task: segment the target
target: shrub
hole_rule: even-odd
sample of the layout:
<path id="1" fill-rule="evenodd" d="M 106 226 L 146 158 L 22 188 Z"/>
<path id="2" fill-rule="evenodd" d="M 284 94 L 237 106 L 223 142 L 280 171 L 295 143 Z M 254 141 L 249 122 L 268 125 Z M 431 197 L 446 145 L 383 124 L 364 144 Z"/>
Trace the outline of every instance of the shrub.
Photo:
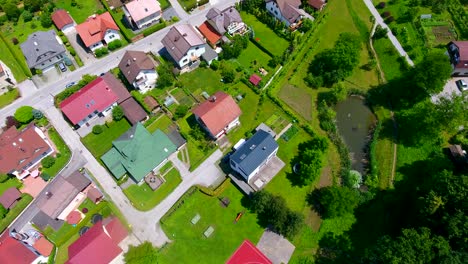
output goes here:
<path id="1" fill-rule="evenodd" d="M 42 172 L 40 176 L 43 180 L 47 182 L 51 177 L 49 174 Z"/>
<path id="2" fill-rule="evenodd" d="M 33 114 L 33 107 L 29 106 L 24 106 L 20 107 L 15 111 L 14 118 L 19 122 L 23 124 L 26 124 L 32 121 L 34 117 Z"/>
<path id="3" fill-rule="evenodd" d="M 217 70 L 219 69 L 219 63 L 220 65 L 219 61 L 215 60 L 210 64 L 210 68 L 216 71 Z"/>
<path id="4" fill-rule="evenodd" d="M 52 23 L 51 14 L 47 12 L 43 12 L 40 18 L 41 26 L 45 28 L 48 28 L 52 26 Z"/>
<path id="5" fill-rule="evenodd" d="M 56 159 L 55 158 L 51 156 L 48 156 L 43 159 L 42 159 L 41 163 L 44 168 L 48 168 L 52 167 L 55 163 Z"/>
<path id="6" fill-rule="evenodd" d="M 391 16 L 391 13 L 388 11 L 386 11 L 382 13 L 382 17 L 385 18 L 387 18 Z"/>
<path id="7" fill-rule="evenodd" d="M 163 28 L 167 26 L 166 22 L 162 22 L 149 28 L 143 31 L 143 36 L 146 37 L 152 34 L 157 31 L 161 30 Z"/>
<path id="8" fill-rule="evenodd" d="M 108 54 L 109 52 L 107 48 L 105 47 L 101 48 L 98 49 L 94 51 L 96 52 L 94 52 L 96 57 L 99 58 L 104 56 Z"/>
<path id="9" fill-rule="evenodd" d="M 347 187 L 352 188 L 360 188 L 362 181 L 362 176 L 358 171 L 352 170 L 351 169 L 344 179 L 344 183 Z"/>
<path id="10" fill-rule="evenodd" d="M 385 8 L 386 4 L 385 2 L 380 2 L 377 6 L 378 9 L 382 9 Z"/>
<path id="11" fill-rule="evenodd" d="M 70 48 L 69 51 L 71 56 L 76 56 L 76 51 L 72 48 Z"/>
<path id="12" fill-rule="evenodd" d="M 33 15 L 30 11 L 26 10 L 22 13 L 23 20 L 26 22 L 28 22 L 32 20 L 33 19 Z"/>
<path id="13" fill-rule="evenodd" d="M 234 70 L 233 70 L 229 67 L 223 67 L 223 69 L 221 73 L 223 80 L 224 83 L 231 83 L 233 82 L 235 78 L 235 74 Z"/>
<path id="14" fill-rule="evenodd" d="M 121 45 L 123 45 L 121 40 L 118 39 L 113 41 L 108 44 L 108 49 L 112 51 L 117 49 L 121 47 L 123 46 Z"/>
<path id="15" fill-rule="evenodd" d="M 15 45 L 19 44 L 19 42 L 17 38 L 15 37 L 12 38 L 12 43 Z"/>
<path id="16" fill-rule="evenodd" d="M 390 16 L 386 18 L 386 23 L 390 23 L 394 21 L 395 20 L 393 16 Z"/>
<path id="17" fill-rule="evenodd" d="M 1 203 L 0 205 L 0 219 L 3 219 L 8 212 L 8 211 Z"/>
<path id="18" fill-rule="evenodd" d="M 178 119 L 184 117 L 187 113 L 189 109 L 189 107 L 185 105 L 178 105 L 175 111 L 174 115 L 176 119 Z"/>
<path id="19" fill-rule="evenodd" d="M 95 125 L 92 129 L 92 133 L 98 135 L 96 134 L 101 134 L 103 132 L 103 128 L 102 125 Z"/>
<path id="20" fill-rule="evenodd" d="M 202 62 L 201 60 L 199 67 L 204 68 L 205 68 L 209 65 L 208 64 L 207 62 L 203 60 Z"/>
<path id="21" fill-rule="evenodd" d="M 373 36 L 374 39 L 379 39 L 387 36 L 388 30 L 387 28 L 384 28 L 379 25 L 376 28 L 376 29 Z"/>
<path id="22" fill-rule="evenodd" d="M 112 114 L 113 120 L 117 121 L 121 120 L 124 116 L 124 113 L 121 107 L 119 106 L 117 106 L 112 109 Z"/>
<path id="23" fill-rule="evenodd" d="M 44 117 L 43 113 L 40 110 L 34 109 L 33 108 L 32 112 L 34 119 L 38 120 Z"/>

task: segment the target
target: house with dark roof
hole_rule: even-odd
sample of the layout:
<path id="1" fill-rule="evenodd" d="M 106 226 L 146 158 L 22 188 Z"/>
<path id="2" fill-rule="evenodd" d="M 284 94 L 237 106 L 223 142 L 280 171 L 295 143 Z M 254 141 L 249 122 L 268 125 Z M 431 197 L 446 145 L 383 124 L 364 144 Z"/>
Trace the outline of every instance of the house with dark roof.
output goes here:
<path id="1" fill-rule="evenodd" d="M 107 73 L 104 75 L 97 78 L 75 93 L 60 103 L 60 108 L 64 114 L 73 125 L 77 127 L 81 127 L 93 118 L 111 115 L 113 107 L 120 105 L 122 108 L 125 115 L 130 122 L 134 124 L 143 120 L 147 117 L 147 115 L 143 108 L 138 104 L 121 82 L 116 79 L 111 73 Z"/>
<path id="2" fill-rule="evenodd" d="M 45 31 L 38 31 L 30 34 L 25 42 L 21 43 L 20 47 L 25 58 L 29 68 L 34 69 L 45 71 L 52 69 L 58 64 L 62 62 L 66 56 L 66 50 L 63 44 L 60 39 L 56 34 L 54 30 Z"/>
<path id="3" fill-rule="evenodd" d="M 129 83 L 132 84 L 134 88 L 138 90 L 142 93 L 145 93 L 156 86 L 156 82 L 158 75 L 155 68 L 157 65 L 155 61 L 148 55 L 144 52 L 140 51 L 131 51 L 126 51 L 119 64 L 119 68 Z"/>
<path id="4" fill-rule="evenodd" d="M 301 4 L 301 0 L 265 0 L 266 4 L 267 11 L 271 14 L 277 19 L 286 24 L 286 26 L 294 26 L 305 17 L 305 12 L 300 8 Z"/>
<path id="5" fill-rule="evenodd" d="M 144 177 L 157 170 L 167 162 L 169 156 L 176 151 L 177 147 L 168 136 L 158 129 L 152 135 L 142 124 L 138 123 L 131 128 L 116 140 L 112 142 L 113 148 L 100 158 L 115 178 L 119 179 L 126 174 L 137 183 L 143 180 Z"/>
<path id="6" fill-rule="evenodd" d="M 8 188 L 10 189 L 5 190 L 1 196 L 0 197 L 0 204 L 2 204 L 4 208 L 9 209 L 13 207 L 21 197 L 21 192 L 19 192 L 17 188 L 13 187 Z"/>
<path id="7" fill-rule="evenodd" d="M 199 105 L 192 111 L 201 127 L 205 129 L 212 138 L 217 139 L 225 134 L 234 127 L 240 124 L 239 118 L 242 112 L 239 107 L 231 96 L 221 91 L 218 91 L 207 100 Z"/>
<path id="8" fill-rule="evenodd" d="M 315 10 L 320 11 L 323 9 L 327 2 L 325 1 L 327 0 L 307 0 L 308 5 L 315 9 Z"/>
<path id="9" fill-rule="evenodd" d="M 255 176 L 260 170 L 263 167 L 270 161 L 272 157 L 276 156 L 279 146 L 271 134 L 263 130 L 259 129 L 252 137 L 239 146 L 238 146 L 234 153 L 230 156 L 230 165 L 232 169 L 240 174 L 248 184 L 254 175 Z"/>
<path id="10" fill-rule="evenodd" d="M 103 264 L 108 264 L 119 255 L 122 253 L 122 249 L 117 245 L 128 236 L 128 232 L 123 224 L 115 217 L 113 218 L 108 218 L 98 222 L 72 244 L 68 248 L 68 260 L 65 264 L 80 264 L 84 263 Z"/>
<path id="11" fill-rule="evenodd" d="M 192 66 L 197 64 L 200 58 L 205 51 L 204 41 L 202 37 L 198 31 L 192 26 L 188 24 L 181 24 L 179 25 L 173 26 L 162 40 L 162 43 L 169 54 L 173 59 L 176 63 L 181 70 L 187 66 Z"/>
<path id="12" fill-rule="evenodd" d="M 246 26 L 243 22 L 241 17 L 239 13 L 234 6 L 232 6 L 222 10 L 215 8 L 211 8 L 206 15 L 207 21 L 221 36 L 227 33 L 230 35 L 233 35 L 237 33 L 241 33 L 246 30 Z"/>
<path id="13" fill-rule="evenodd" d="M 138 29 L 148 26 L 160 20 L 162 16 L 162 11 L 159 2 L 155 0 L 134 0 L 125 4 L 123 8 L 124 13 L 126 18 L 129 23 Z"/>
<path id="14" fill-rule="evenodd" d="M 43 132 L 32 123 L 22 130 L 18 130 L 14 127 L 11 127 L 0 135 L 0 173 L 10 174 L 15 176 L 19 179 L 22 179 L 30 174 L 29 170 L 38 164 L 43 158 L 52 154 L 54 150 L 51 144 Z"/>
<path id="15" fill-rule="evenodd" d="M 263 264 L 272 264 L 272 261 L 267 258 L 253 243 L 246 239 L 242 243 L 230 257 L 226 262 L 226 264 L 244 264 L 248 263 Z"/>
<path id="16" fill-rule="evenodd" d="M 449 56 L 453 71 L 452 72 L 452 76 L 468 76 L 468 41 L 453 41 L 447 44 L 447 55 Z"/>
<path id="17" fill-rule="evenodd" d="M 73 27 L 74 29 L 75 24 L 69 13 L 65 10 L 63 9 L 59 9 L 55 11 L 54 11 L 51 16 L 52 20 L 55 25 L 60 31 L 65 32 L 70 31 Z"/>
<path id="18" fill-rule="evenodd" d="M 91 16 L 84 22 L 80 24 L 75 27 L 78 34 L 85 46 L 94 52 L 95 50 L 103 47 L 111 42 L 115 40 L 120 39 L 119 31 L 118 27 L 112 18 L 109 12 L 105 12 L 105 13 L 97 15 L 95 14 Z"/>
<path id="19" fill-rule="evenodd" d="M 33 262 L 38 256 L 26 247 L 26 245 L 22 242 L 14 238 L 9 235 L 9 230 L 7 229 L 0 237 L 0 263 L 17 264 L 29 264 Z"/>

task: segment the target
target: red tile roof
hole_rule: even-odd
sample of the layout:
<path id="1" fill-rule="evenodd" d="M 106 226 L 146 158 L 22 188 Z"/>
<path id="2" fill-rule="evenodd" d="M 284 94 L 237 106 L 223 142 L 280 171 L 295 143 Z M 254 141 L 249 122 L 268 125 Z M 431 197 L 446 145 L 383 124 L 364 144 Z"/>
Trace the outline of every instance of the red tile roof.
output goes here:
<path id="1" fill-rule="evenodd" d="M 250 78 L 249 77 L 249 81 L 254 85 L 257 86 L 260 82 L 262 80 L 261 77 L 255 74 L 252 74 Z"/>
<path id="2" fill-rule="evenodd" d="M 0 203 L 7 209 L 11 208 L 16 202 L 17 200 L 21 198 L 21 192 L 20 192 L 14 187 L 12 187 L 3 192 L 3 193 L 0 197 Z"/>
<path id="3" fill-rule="evenodd" d="M 98 42 L 103 40 L 107 30 L 111 29 L 115 30 L 119 30 L 118 26 L 116 25 L 109 12 L 106 12 L 100 15 L 94 15 L 86 20 L 86 21 L 80 24 L 75 27 L 77 32 L 86 46 L 86 48 Z"/>
<path id="4" fill-rule="evenodd" d="M 118 244 L 119 243 L 128 236 L 128 232 L 124 225 L 123 225 L 117 217 L 113 217 L 111 218 L 105 218 L 103 222 L 104 228 L 114 242 L 114 243 Z"/>
<path id="5" fill-rule="evenodd" d="M 312 7 L 318 10 L 321 10 L 326 3 L 325 0 L 308 0 L 308 4 Z"/>
<path id="6" fill-rule="evenodd" d="M 103 78 L 99 77 L 60 103 L 61 110 L 74 125 L 78 124 L 82 120 L 95 111 L 101 112 L 119 100 L 119 97 L 113 91 L 108 83 Z"/>
<path id="7" fill-rule="evenodd" d="M 43 256 L 48 257 L 51 253 L 53 249 L 54 245 L 44 237 L 43 236 L 33 244 L 33 248 L 34 248 Z"/>
<path id="8" fill-rule="evenodd" d="M 110 262 L 122 252 L 122 249 L 118 247 L 116 241 L 121 238 L 121 234 L 115 231 L 113 232 L 105 231 L 104 227 L 102 222 L 98 222 L 68 248 L 69 258 L 66 264 L 80 264 L 85 263 L 102 264 L 106 264 Z M 115 223 L 115 228 L 119 228 Z"/>
<path id="9" fill-rule="evenodd" d="M 27 247 L 17 240 L 9 236 L 9 230 L 7 229 L 0 237 L 0 263 L 17 264 L 29 264 L 36 259 L 36 256 L 33 252 L 26 248 Z"/>
<path id="10" fill-rule="evenodd" d="M 198 27 L 198 28 L 201 33 L 207 40 L 212 46 L 216 45 L 220 40 L 223 37 L 208 23 L 210 22 L 206 21 L 203 24 Z"/>
<path id="11" fill-rule="evenodd" d="M 245 264 L 249 263 L 256 264 L 272 264 L 272 262 L 254 245 L 248 240 L 244 240 L 243 242 L 237 250 L 231 256 L 226 263 L 227 264 Z"/>
<path id="12" fill-rule="evenodd" d="M 67 25 L 72 24 L 73 24 L 73 21 L 70 15 L 65 10 L 61 9 L 57 10 L 51 15 L 52 20 L 58 29 L 60 30 Z"/>
<path id="13" fill-rule="evenodd" d="M 30 124 L 26 128 L 19 132 L 15 127 L 12 127 L 0 135 L 0 173 L 10 173 L 14 171 L 21 171 L 23 167 L 39 158 L 42 154 L 51 149 L 47 142 L 34 130 L 37 129 L 34 124 Z"/>
<path id="14" fill-rule="evenodd" d="M 239 107 L 230 95 L 220 91 L 218 91 L 208 100 L 204 102 L 194 109 L 193 112 L 196 116 L 200 118 L 207 128 L 208 128 L 212 135 L 216 135 L 221 132 L 224 128 L 241 115 L 241 111 Z"/>

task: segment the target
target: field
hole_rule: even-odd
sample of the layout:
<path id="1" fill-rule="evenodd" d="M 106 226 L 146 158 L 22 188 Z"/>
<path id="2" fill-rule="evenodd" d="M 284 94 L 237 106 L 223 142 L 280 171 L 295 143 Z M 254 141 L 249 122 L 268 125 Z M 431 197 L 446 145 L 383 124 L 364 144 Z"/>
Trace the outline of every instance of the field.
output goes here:
<path id="1" fill-rule="evenodd" d="M 373 41 L 373 45 L 378 57 L 379 62 L 382 66 L 381 67 L 387 81 L 400 77 L 402 76 L 401 65 L 399 61 L 398 62 L 399 55 L 398 53 L 388 38 L 383 38 Z"/>
<path id="2" fill-rule="evenodd" d="M 178 77 L 179 81 L 180 81 L 184 88 L 186 88 L 196 96 L 199 95 L 198 93 L 205 91 L 210 95 L 214 94 L 216 91 L 221 90 L 224 85 L 221 81 L 221 76 L 219 72 L 212 70 L 208 68 L 200 68 L 195 71 L 189 72 L 191 73 L 186 73 Z"/>
<path id="3" fill-rule="evenodd" d="M 124 190 L 125 195 L 129 198 L 135 208 L 141 211 L 147 211 L 152 209 L 158 204 L 178 186 L 181 181 L 180 175 L 176 168 L 172 168 L 164 177 L 165 181 L 158 189 L 154 191 L 145 183 L 141 185 L 134 184 Z"/>
<path id="4" fill-rule="evenodd" d="M 103 132 L 98 135 L 91 133 L 80 139 L 83 143 L 93 155 L 95 157 L 99 159 L 105 153 L 112 148 L 112 141 L 116 140 L 119 137 L 130 128 L 130 125 L 126 119 L 122 119 L 122 120 L 109 123 L 103 126 Z"/>
<path id="5" fill-rule="evenodd" d="M 70 150 L 61 137 L 58 132 L 57 133 L 55 129 L 49 129 L 48 134 L 51 140 L 56 147 L 60 155 L 55 155 L 57 156 L 54 165 L 49 168 L 43 168 L 42 172 L 47 174 L 52 177 L 54 177 L 65 165 L 70 159 L 71 157 L 71 152 Z"/>
<path id="6" fill-rule="evenodd" d="M 61 8 L 67 10 L 75 21 L 75 22 L 79 24 L 83 22 L 90 16 L 97 13 L 98 10 L 105 10 L 99 0 L 85 0 L 75 1 L 79 4 L 75 6 L 72 5 L 73 0 L 56 0 L 55 3 L 57 8 Z"/>
<path id="7" fill-rule="evenodd" d="M 260 49 L 254 44 L 250 40 L 247 47 L 235 61 L 237 61 L 249 74 L 256 73 L 259 75 L 259 68 L 263 68 L 270 72 L 268 73 L 272 76 L 272 69 L 267 65 L 271 57 Z"/>
<path id="8" fill-rule="evenodd" d="M 229 198 L 230 202 L 229 206 L 225 208 L 221 206 L 217 197 L 210 197 L 198 191 L 186 198 L 181 206 L 169 216 L 165 218 L 162 222 L 163 229 L 173 242 L 159 251 L 158 261 L 162 263 L 224 263 L 235 250 L 240 245 L 244 239 L 248 239 L 256 244 L 264 230 L 257 224 L 256 215 L 251 213 L 242 205 L 243 195 L 236 187 L 231 184 L 220 196 Z M 214 231 L 210 237 L 206 238 L 203 234 L 209 226 L 213 227 Z M 202 217 L 196 224 L 191 224 L 191 219 L 198 214 Z M 234 221 L 238 213 L 245 213 L 237 223 Z"/>
<path id="9" fill-rule="evenodd" d="M 0 109 L 11 103 L 18 98 L 19 98 L 20 95 L 18 90 L 17 89 L 13 89 L 15 90 L 9 91 L 1 95 L 0 96 Z"/>
<path id="10" fill-rule="evenodd" d="M 0 60 L 9 67 L 12 72 L 12 73 L 17 81 L 20 82 L 26 79 L 27 77 L 21 65 L 23 63 L 23 67 L 27 68 L 26 62 L 23 60 L 16 60 L 14 55 L 11 52 L 6 43 L 6 38 L 4 42 L 3 39 L 0 39 Z M 23 56 L 22 54 L 18 54 L 18 53 L 15 48 L 14 50 L 15 51 L 18 58 L 23 58 L 18 56 Z M 13 44 L 10 45 L 13 46 Z"/>
<path id="11" fill-rule="evenodd" d="M 281 99 L 285 102 L 293 109 L 301 115 L 305 120 L 310 121 L 312 120 L 313 103 L 312 101 L 311 90 L 302 89 L 292 86 L 294 85 L 287 84 L 282 87 L 278 95 Z"/>
<path id="12" fill-rule="evenodd" d="M 7 214 L 1 219 L 0 220 L 0 233 L 1 233 L 16 219 L 29 204 L 33 199 L 33 197 L 28 194 L 22 194 L 20 199 L 13 208 L 9 209 Z"/>

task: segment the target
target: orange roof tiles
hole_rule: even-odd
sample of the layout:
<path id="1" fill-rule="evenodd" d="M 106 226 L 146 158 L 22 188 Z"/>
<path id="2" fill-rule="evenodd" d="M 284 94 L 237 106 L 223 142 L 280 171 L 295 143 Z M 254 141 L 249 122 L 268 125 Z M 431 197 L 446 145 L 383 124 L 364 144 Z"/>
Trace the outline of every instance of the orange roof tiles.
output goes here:
<path id="1" fill-rule="evenodd" d="M 86 21 L 76 26 L 75 28 L 87 48 L 98 42 L 103 40 L 107 30 L 111 29 L 115 30 L 119 30 L 118 26 L 116 25 L 109 12 L 106 12 L 100 15 L 94 15 L 86 20 Z"/>

